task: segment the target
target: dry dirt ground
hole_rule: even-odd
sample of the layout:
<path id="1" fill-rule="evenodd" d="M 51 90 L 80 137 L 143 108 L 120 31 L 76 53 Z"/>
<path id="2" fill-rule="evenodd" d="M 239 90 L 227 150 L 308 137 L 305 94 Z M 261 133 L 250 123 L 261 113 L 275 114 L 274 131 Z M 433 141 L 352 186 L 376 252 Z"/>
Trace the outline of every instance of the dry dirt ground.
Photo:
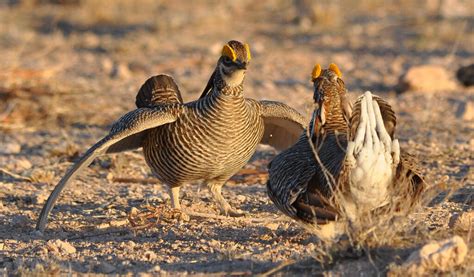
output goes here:
<path id="1" fill-rule="evenodd" d="M 383 6 L 377 1 L 337 1 L 326 6 L 309 4 L 305 1 L 201 1 L 197 3 L 143 0 L 137 1 L 10 1 L 0 2 L 0 275 L 31 273 L 94 273 L 227 274 L 231 275 L 265 273 L 272 269 L 281 274 L 385 275 L 391 267 L 402 262 L 413 251 L 431 239 L 443 239 L 458 233 L 471 248 L 463 265 L 451 269 L 448 274 L 467 275 L 474 273 L 472 232 L 463 232 L 449 226 L 449 220 L 455 214 L 472 210 L 474 186 L 472 170 L 474 146 L 473 132 L 474 122 L 462 116 L 461 106 L 474 99 L 474 90 L 458 86 L 455 90 L 410 92 L 398 95 L 393 91 L 399 76 L 411 66 L 421 64 L 436 64 L 447 68 L 453 76 L 458 66 L 474 62 L 473 17 L 439 17 L 440 10 L 429 5 L 416 6 L 409 1 L 386 1 Z M 427 231 L 418 237 L 401 237 L 395 242 L 368 249 L 360 257 L 335 257 L 332 262 L 318 263 L 318 240 L 290 221 L 282 220 L 265 193 L 266 166 L 276 152 L 262 146 L 250 163 L 225 186 L 224 195 L 232 205 L 250 213 L 244 219 L 192 217 L 189 221 L 175 220 L 166 208 L 171 204 L 165 186 L 149 181 L 152 176 L 139 151 L 98 158 L 66 189 L 52 213 L 47 231 L 42 235 L 34 232 L 34 225 L 46 197 L 68 168 L 86 149 L 106 134 L 112 122 L 134 106 L 135 94 L 142 83 L 153 74 L 168 73 L 175 77 L 187 102 L 198 97 L 213 69 L 223 43 L 231 39 L 247 40 L 254 56 L 244 85 L 247 97 L 284 101 L 306 115 L 310 113 L 312 90 L 309 75 L 314 64 L 337 63 L 343 72 L 346 85 L 354 98 L 367 89 L 384 97 L 393 105 L 398 117 L 397 135 L 403 147 L 419 157 L 429 184 L 437 184 L 444 180 L 446 189 L 453 188 L 455 192 L 444 201 L 439 197 L 414 215 Z M 203 184 L 190 184 L 182 189 L 182 203 L 187 210 L 216 215 L 217 209 Z M 134 207 L 143 214 L 148 205 L 158 207 L 152 224 L 146 228 L 134 227 L 127 219 Z M 74 247 L 55 247 L 55 238 L 68 243 Z"/>

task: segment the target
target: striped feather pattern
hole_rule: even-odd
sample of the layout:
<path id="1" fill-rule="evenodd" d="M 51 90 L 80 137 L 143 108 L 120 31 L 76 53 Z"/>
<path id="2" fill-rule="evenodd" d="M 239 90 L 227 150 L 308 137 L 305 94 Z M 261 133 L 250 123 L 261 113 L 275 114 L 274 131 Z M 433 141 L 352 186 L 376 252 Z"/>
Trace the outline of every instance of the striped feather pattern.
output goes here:
<path id="1" fill-rule="evenodd" d="M 269 166 L 269 179 L 267 183 L 267 190 L 271 199 L 281 211 L 294 219 L 308 223 L 324 224 L 337 218 L 337 210 L 329 204 L 333 189 L 332 184 L 336 183 L 343 167 L 349 132 L 348 118 L 351 118 L 347 107 L 346 90 L 343 81 L 333 72 L 329 70 L 323 70 L 322 74 L 314 82 L 314 100 L 318 104 L 314 114 L 317 115 L 310 124 L 314 128 L 310 128 L 311 139 L 303 133 L 297 143 L 285 151 L 276 156 Z M 313 152 L 311 143 L 318 155 L 322 164 L 318 162 Z"/>
<path id="2" fill-rule="evenodd" d="M 361 106 L 360 98 L 355 104 L 353 114 L 352 108 L 346 97 L 346 90 L 342 81 L 326 70 L 321 75 L 314 83 L 315 90 L 314 99 L 317 105 L 310 127 L 310 138 L 303 133 L 297 143 L 275 157 L 269 166 L 269 179 L 267 183 L 268 195 L 277 207 L 284 213 L 297 221 L 312 225 L 320 225 L 335 221 L 340 213 L 339 203 L 334 203 L 334 190 L 340 190 L 344 193 L 350 190 L 346 166 L 346 150 L 349 139 L 353 139 L 359 125 Z M 397 167 L 395 178 L 391 185 L 392 193 L 399 193 L 407 196 L 405 204 L 414 205 L 425 186 L 419 170 L 417 160 L 407 153 L 401 150 L 400 162 Z M 379 105 L 384 125 L 392 139 L 395 131 L 396 121 L 395 114 L 389 104 L 379 97 L 373 96 Z M 318 155 L 315 156 L 311 144 Z M 334 179 L 328 177 L 329 173 Z M 318 229 L 313 230 L 318 233 Z"/>
<path id="3" fill-rule="evenodd" d="M 172 186 L 179 186 L 185 183 L 200 179 L 224 182 L 234 174 L 250 159 L 263 135 L 264 125 L 259 112 L 260 107 L 256 101 L 246 100 L 242 93 L 242 85 L 234 88 L 225 87 L 220 91 L 215 90 L 210 96 L 184 105 L 185 111 L 176 122 L 150 130 L 143 146 L 145 158 L 148 164 L 162 180 Z"/>
<path id="4" fill-rule="evenodd" d="M 270 101 L 258 101 L 243 98 L 243 82 L 247 65 L 250 59 L 249 47 L 236 41 L 230 41 L 226 46 L 232 46 L 237 58 L 234 62 L 221 57 L 207 85 L 202 97 L 196 101 L 184 104 L 177 85 L 171 77 L 166 75 L 157 75 L 147 80 L 140 89 L 136 98 L 137 109 L 126 114 L 114 123 L 109 134 L 88 150 L 74 166 L 68 171 L 55 188 L 43 208 L 36 228 L 44 231 L 48 215 L 62 191 L 74 176 L 100 154 L 120 152 L 142 147 L 146 161 L 154 173 L 164 182 L 171 186 L 171 201 L 173 207 L 179 209 L 179 187 L 185 183 L 203 180 L 207 182 L 208 186 L 222 213 L 233 216 L 239 216 L 243 214 L 234 210 L 221 195 L 221 186 L 248 161 L 255 151 L 256 147 L 262 140 L 266 122 L 270 127 L 266 135 L 276 137 L 277 147 L 288 147 L 295 142 L 295 138 L 304 128 L 306 121 L 298 112 L 283 104 Z"/>
<path id="5" fill-rule="evenodd" d="M 137 94 L 136 99 L 136 106 L 139 108 L 149 107 L 153 107 L 162 104 L 170 104 L 183 103 L 183 100 L 181 94 L 177 85 L 171 76 L 162 74 L 158 75 L 150 78 L 142 85 Z"/>

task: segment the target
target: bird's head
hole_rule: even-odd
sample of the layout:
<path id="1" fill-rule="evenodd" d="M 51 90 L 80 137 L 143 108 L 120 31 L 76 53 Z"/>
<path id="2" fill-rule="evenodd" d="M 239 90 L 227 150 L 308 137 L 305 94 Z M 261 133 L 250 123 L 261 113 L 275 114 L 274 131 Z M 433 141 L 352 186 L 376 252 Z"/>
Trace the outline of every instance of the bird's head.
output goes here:
<path id="1" fill-rule="evenodd" d="M 314 93 L 313 97 L 315 102 L 319 104 L 324 101 L 325 95 L 332 93 L 336 93 L 341 91 L 345 91 L 345 85 L 342 79 L 342 74 L 338 67 L 333 63 L 331 63 L 328 69 L 322 70 L 320 65 L 318 64 L 315 65 L 312 72 L 312 81 L 314 85 Z"/>
<path id="2" fill-rule="evenodd" d="M 310 126 L 310 132 L 313 134 L 319 134 L 320 129 L 326 122 L 326 120 L 329 115 L 334 113 L 333 109 L 334 105 L 331 105 L 330 102 L 337 101 L 341 101 L 343 95 L 346 91 L 345 85 L 342 79 L 342 74 L 338 67 L 333 63 L 331 63 L 328 69 L 323 70 L 319 64 L 315 65 L 312 71 L 312 81 L 314 85 L 314 92 L 313 97 L 316 107 L 313 113 Z M 341 106 L 343 110 L 347 108 Z"/>
<path id="3" fill-rule="evenodd" d="M 238 41 L 232 40 L 223 46 L 222 54 L 217 64 L 217 69 L 226 85 L 233 87 L 240 85 L 244 79 L 246 70 L 249 63 L 251 59 L 250 49 L 248 44 L 244 44 Z"/>

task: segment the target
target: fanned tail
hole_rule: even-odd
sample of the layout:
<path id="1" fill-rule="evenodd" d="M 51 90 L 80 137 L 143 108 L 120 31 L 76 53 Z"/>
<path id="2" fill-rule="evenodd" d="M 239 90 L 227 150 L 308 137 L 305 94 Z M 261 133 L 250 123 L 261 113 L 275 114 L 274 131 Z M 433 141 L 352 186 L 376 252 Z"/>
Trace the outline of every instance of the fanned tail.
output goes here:
<path id="1" fill-rule="evenodd" d="M 180 92 L 178 86 L 172 77 L 164 74 L 160 74 L 149 78 L 141 87 L 136 97 L 136 106 L 139 108 L 148 108 L 153 107 L 158 105 L 184 103 Z"/>

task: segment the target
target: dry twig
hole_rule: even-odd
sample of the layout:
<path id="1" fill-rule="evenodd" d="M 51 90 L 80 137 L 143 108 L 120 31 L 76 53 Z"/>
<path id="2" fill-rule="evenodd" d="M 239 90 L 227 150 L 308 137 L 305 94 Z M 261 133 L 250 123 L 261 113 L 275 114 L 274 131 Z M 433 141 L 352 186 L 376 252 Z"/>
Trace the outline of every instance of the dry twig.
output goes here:
<path id="1" fill-rule="evenodd" d="M 261 277 L 270 276 L 276 273 L 284 268 L 288 266 L 296 263 L 296 260 L 289 259 L 284 261 L 277 266 L 268 271 L 265 272 L 258 275 L 257 276 Z"/>
<path id="2" fill-rule="evenodd" d="M 0 172 L 9 176 L 15 179 L 16 179 L 24 181 L 31 182 L 32 180 L 31 178 L 22 176 L 18 174 L 12 172 L 6 169 L 2 168 L 0 168 Z"/>

